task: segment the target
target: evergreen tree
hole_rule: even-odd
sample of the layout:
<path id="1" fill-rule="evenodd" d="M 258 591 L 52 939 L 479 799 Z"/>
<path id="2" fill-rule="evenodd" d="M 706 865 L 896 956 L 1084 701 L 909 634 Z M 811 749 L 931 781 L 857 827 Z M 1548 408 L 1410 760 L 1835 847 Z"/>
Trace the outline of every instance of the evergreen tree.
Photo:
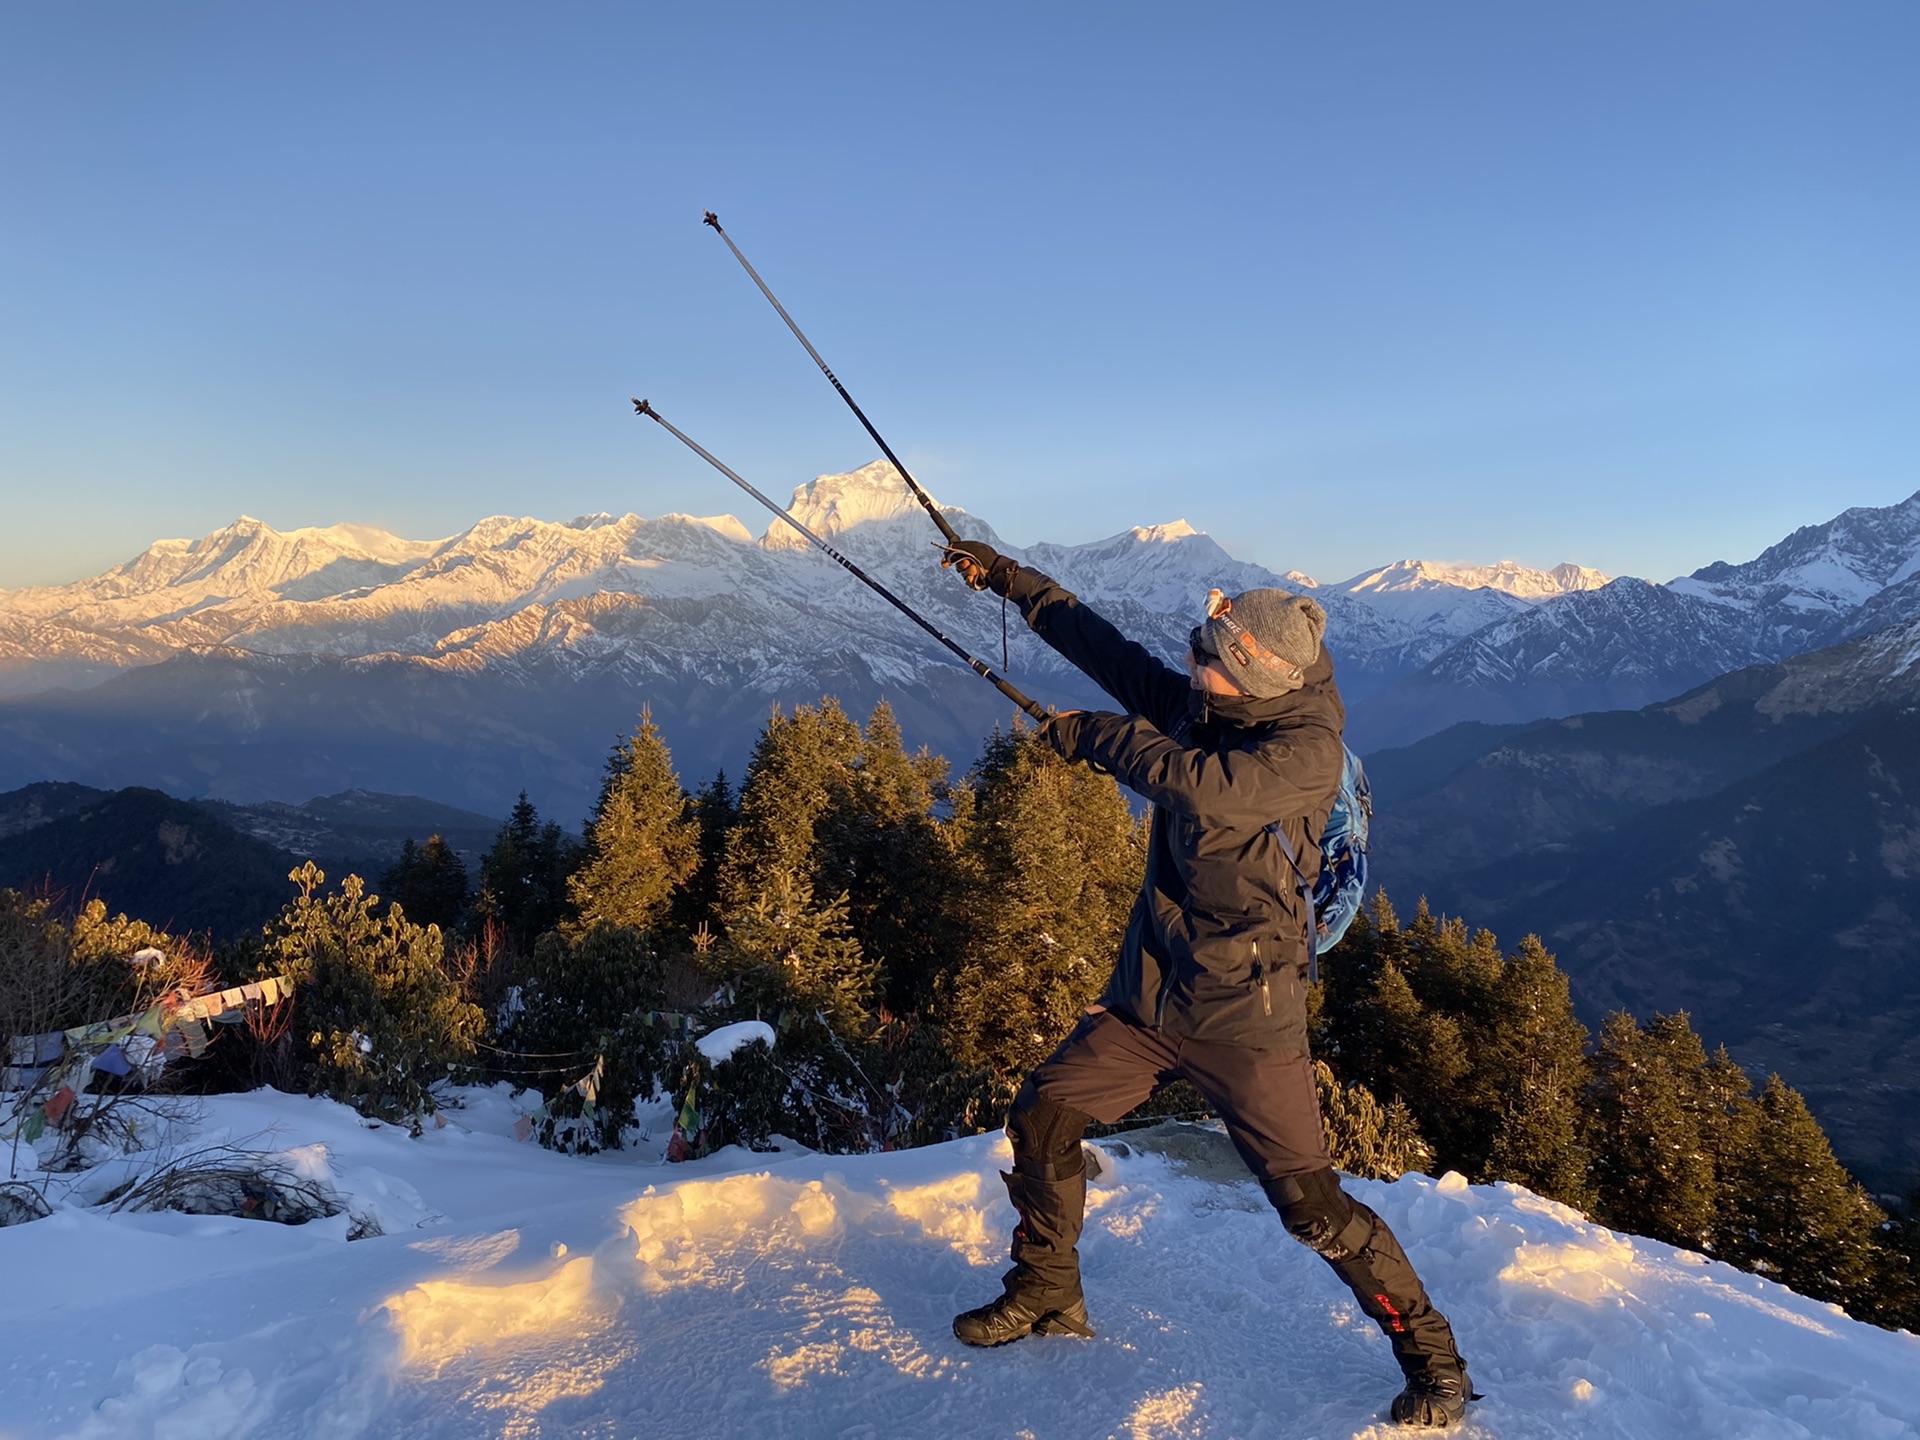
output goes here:
<path id="1" fill-rule="evenodd" d="M 614 748 L 588 828 L 582 864 L 566 880 L 567 895 L 574 915 L 568 930 L 578 936 L 599 925 L 649 931 L 664 919 L 676 889 L 690 877 L 699 862 L 699 823 L 688 815 L 689 801 L 680 786 L 666 746 L 648 710 L 644 710 L 635 734 Z"/>
<path id="2" fill-rule="evenodd" d="M 579 861 L 579 847 L 553 822 L 542 823 L 524 790 L 481 864 L 481 895 L 476 907 L 476 919 L 500 926 L 506 942 L 518 955 L 530 955 L 538 936 L 559 926 L 566 912 L 567 879 Z"/>
<path id="3" fill-rule="evenodd" d="M 945 761 L 925 751 L 909 757 L 891 708 L 882 700 L 864 728 L 857 757 L 819 822 L 816 889 L 820 894 L 847 894 L 849 923 L 865 951 L 880 968 L 883 1000 L 890 1015 L 908 1016 L 926 1008 L 936 975 L 958 942 L 954 913 L 959 882 L 957 829 L 940 824 L 935 811 L 949 794 Z"/>
<path id="4" fill-rule="evenodd" d="M 1466 1103 L 1464 1087 L 1473 1065 L 1458 1020 L 1429 1010 L 1415 992 L 1410 975 L 1418 964 L 1413 933 L 1403 927 L 1385 892 L 1376 892 L 1370 912 L 1358 915 L 1341 946 L 1321 967 L 1322 981 L 1309 1014 L 1315 1024 L 1315 1049 L 1343 1083 L 1363 1086 L 1383 1103 L 1405 1103 L 1422 1135 L 1435 1142 L 1437 1166 L 1465 1169 L 1455 1154 L 1434 1139 L 1459 1127 L 1455 1112 Z"/>
<path id="5" fill-rule="evenodd" d="M 1604 1022 L 1593 1061 L 1588 1130 L 1599 1215 L 1614 1227 L 1696 1249 L 1709 1248 L 1721 1194 L 1717 1158 L 1702 1133 L 1701 1123 L 1708 1101 L 1705 1053 L 1683 1015 L 1657 1017 L 1651 1029 L 1644 1029 L 1629 1015 L 1617 1011 Z"/>
<path id="6" fill-rule="evenodd" d="M 717 886 L 721 905 L 732 908 L 746 902 L 778 872 L 814 887 L 820 857 L 816 841 L 819 823 L 850 785 L 861 747 L 861 733 L 830 697 L 816 706 L 799 706 L 790 717 L 776 708 L 755 746 L 740 795 L 738 820 L 729 834 Z"/>
<path id="7" fill-rule="evenodd" d="M 1030 731 L 1021 729 L 991 737 L 976 768 L 963 860 L 967 882 L 958 965 L 941 981 L 940 1021 L 948 1042 L 961 1064 L 1002 1078 L 1022 1074 L 1045 1058 L 1104 987 L 1145 865 L 1144 837 L 1112 777 L 1062 760 Z"/>
<path id="8" fill-rule="evenodd" d="M 715 922 L 719 895 L 719 881 L 729 833 L 738 822 L 737 798 L 724 769 L 692 796 L 689 809 L 696 836 L 696 865 L 675 895 L 669 924 L 678 934 L 693 935 Z"/>
<path id="9" fill-rule="evenodd" d="M 750 1013 L 787 1005 L 826 1012 L 840 1035 L 861 1039 L 871 1028 L 876 969 L 851 929 L 845 891 L 823 891 L 817 883 L 823 861 L 819 832 L 830 811 L 845 807 L 861 751 L 861 732 L 830 698 L 817 707 L 800 706 L 789 717 L 776 708 L 756 745 L 739 798 L 737 821 L 727 835 L 716 883 L 717 909 L 725 942 L 708 963 L 731 971 Z"/>
<path id="10" fill-rule="evenodd" d="M 467 908 L 469 879 L 465 863 L 440 835 L 434 834 L 420 847 L 409 837 L 404 843 L 400 857 L 380 878 L 381 891 L 392 902 L 400 905 L 415 923 L 436 925 L 446 932 L 459 927 Z"/>
<path id="11" fill-rule="evenodd" d="M 863 1039 L 872 1028 L 871 1004 L 876 980 L 875 968 L 850 930 L 845 896 L 817 905 L 809 881 L 781 867 L 767 875 L 762 885 L 723 910 L 725 944 L 721 957 L 736 979 L 739 1003 L 750 1014 L 770 1014 L 784 1006 L 823 1013 L 839 1035 Z"/>
<path id="12" fill-rule="evenodd" d="M 1876 1289 L 1889 1261 L 1881 1246 L 1887 1218 L 1837 1162 L 1826 1138 L 1800 1095 L 1773 1074 L 1759 1095 L 1743 1152 L 1733 1158 L 1728 1207 L 1716 1232 L 1720 1255 L 1814 1298 L 1836 1302 L 1873 1317 L 1880 1307 Z"/>
<path id="13" fill-rule="evenodd" d="M 1319 1103 L 1332 1162 L 1339 1170 L 1367 1178 L 1394 1179 L 1410 1171 L 1426 1171 L 1433 1166 L 1433 1151 L 1420 1135 L 1408 1108 L 1398 1100 L 1383 1106 L 1362 1084 L 1342 1084 L 1324 1062 L 1315 1061 L 1314 1070 Z"/>
<path id="14" fill-rule="evenodd" d="M 1496 1109 L 1497 1124 L 1486 1168 L 1487 1178 L 1511 1180 L 1582 1210 L 1592 1205 L 1586 1177 L 1588 1158 L 1578 1130 L 1588 1071 L 1585 1053 L 1587 1032 L 1574 1015 L 1568 980 L 1536 936 L 1529 935 L 1503 964 L 1492 995 L 1492 1018 L 1480 1067 L 1486 1074 L 1485 1090 Z"/>
<path id="15" fill-rule="evenodd" d="M 1878 1323 L 1920 1333 L 1920 1183 L 1916 1183 L 1903 1202 L 1893 1209 L 1883 1236 L 1883 1251 L 1886 1261 L 1880 1289 L 1885 1299 L 1881 1312 L 1871 1317 Z"/>
<path id="16" fill-rule="evenodd" d="M 1498 994 L 1504 969 L 1497 941 L 1488 931 L 1470 932 L 1463 920 L 1434 917 L 1423 898 L 1410 925 L 1402 932 L 1400 954 L 1408 985 L 1438 1049 L 1435 1057 L 1412 1062 L 1424 1074 L 1411 1077 L 1425 1095 L 1419 1103 L 1409 1099 L 1444 1168 L 1457 1169 L 1476 1181 L 1491 1180 L 1490 1164 L 1509 1097 L 1518 1080 L 1503 1074 L 1501 1062 L 1509 1055 L 1498 1033 L 1499 1011 Z"/>
<path id="17" fill-rule="evenodd" d="M 1456 1169 L 1478 1181 L 1510 1179 L 1572 1204 L 1586 1204 L 1585 1159 L 1577 1116 L 1585 1078 L 1584 1030 L 1575 1018 L 1565 977 L 1536 937 L 1527 937 L 1511 956 L 1502 956 L 1496 937 L 1456 919 L 1437 919 L 1422 900 L 1410 924 L 1403 924 L 1384 893 L 1376 893 L 1371 911 L 1357 917 L 1345 940 L 1322 964 L 1322 983 L 1310 1007 L 1316 1051 L 1343 1082 L 1363 1085 L 1384 1103 L 1403 1102 L 1442 1169 Z"/>

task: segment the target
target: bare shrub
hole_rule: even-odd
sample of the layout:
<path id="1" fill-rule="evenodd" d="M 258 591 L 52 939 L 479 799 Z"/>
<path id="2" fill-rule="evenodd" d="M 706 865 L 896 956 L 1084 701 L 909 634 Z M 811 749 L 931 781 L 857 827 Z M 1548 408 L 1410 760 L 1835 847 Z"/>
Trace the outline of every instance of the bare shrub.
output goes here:
<path id="1" fill-rule="evenodd" d="M 152 1170 L 118 1193 L 109 1208 L 114 1211 L 154 1212 L 168 1210 L 191 1214 L 237 1216 L 293 1225 L 341 1213 L 345 1206 L 329 1185 L 301 1175 L 275 1156 L 228 1145 L 216 1145 L 182 1154 Z"/>
<path id="2" fill-rule="evenodd" d="M 0 1182 L 0 1227 L 25 1223 L 52 1214 L 52 1208 L 37 1188 L 25 1182 Z"/>

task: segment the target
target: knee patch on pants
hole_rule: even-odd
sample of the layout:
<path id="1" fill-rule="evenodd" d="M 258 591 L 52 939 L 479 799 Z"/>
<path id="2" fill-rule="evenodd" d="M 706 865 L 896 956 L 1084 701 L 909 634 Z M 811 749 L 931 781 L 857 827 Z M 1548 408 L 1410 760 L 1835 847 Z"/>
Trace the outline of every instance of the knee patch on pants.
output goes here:
<path id="1" fill-rule="evenodd" d="M 1005 1127 L 1014 1147 L 1016 1169 L 1036 1179 L 1051 1182 L 1069 1179 L 1079 1175 L 1085 1166 L 1079 1143 L 1091 1118 L 1085 1113 L 1065 1107 L 1040 1095 L 1029 1080 L 1018 1092 Z"/>
<path id="2" fill-rule="evenodd" d="M 1290 1234 L 1330 1261 L 1338 1262 L 1351 1259 L 1363 1249 L 1371 1235 L 1374 1217 L 1371 1211 L 1357 1204 L 1341 1189 L 1337 1175 L 1329 1168 L 1301 1175 L 1265 1180 L 1261 1184 Z"/>

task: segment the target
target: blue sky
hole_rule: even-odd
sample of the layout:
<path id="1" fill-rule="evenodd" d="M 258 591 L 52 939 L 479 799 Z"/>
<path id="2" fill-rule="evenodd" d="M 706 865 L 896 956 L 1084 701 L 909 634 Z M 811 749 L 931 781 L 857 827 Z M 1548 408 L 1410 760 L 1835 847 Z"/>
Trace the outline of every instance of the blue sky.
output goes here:
<path id="1" fill-rule="evenodd" d="M 246 511 L 282 528 L 356 520 L 419 536 L 453 533 L 488 513 L 735 512 L 759 529 L 742 496 L 626 406 L 636 393 L 770 492 L 874 458 L 874 449 L 699 216 L 712 207 L 915 473 L 1016 540 L 1083 540 L 1182 515 L 1248 558 L 1333 579 L 1401 556 L 1585 564 L 1662 579 L 1718 558 L 1744 559 L 1797 525 L 1920 490 L 1920 91 L 1912 78 L 1920 11 L 1906 4 L 1473 4 L 460 5 L 12 5 L 0 17 L 0 587 L 81 577 L 168 535 L 199 535 Z"/>

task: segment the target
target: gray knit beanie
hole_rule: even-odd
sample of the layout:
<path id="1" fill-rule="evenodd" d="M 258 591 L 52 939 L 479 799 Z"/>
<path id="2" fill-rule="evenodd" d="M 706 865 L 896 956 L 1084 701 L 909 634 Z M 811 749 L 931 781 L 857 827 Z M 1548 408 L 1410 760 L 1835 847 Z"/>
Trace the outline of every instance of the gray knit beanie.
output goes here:
<path id="1" fill-rule="evenodd" d="M 1217 590 L 1210 593 L 1207 608 L 1208 620 L 1193 631 L 1196 649 L 1216 658 L 1250 696 L 1270 699 L 1302 687 L 1305 671 L 1319 656 L 1326 623 L 1325 611 L 1315 600 L 1278 589 L 1254 589 L 1229 599 Z"/>

